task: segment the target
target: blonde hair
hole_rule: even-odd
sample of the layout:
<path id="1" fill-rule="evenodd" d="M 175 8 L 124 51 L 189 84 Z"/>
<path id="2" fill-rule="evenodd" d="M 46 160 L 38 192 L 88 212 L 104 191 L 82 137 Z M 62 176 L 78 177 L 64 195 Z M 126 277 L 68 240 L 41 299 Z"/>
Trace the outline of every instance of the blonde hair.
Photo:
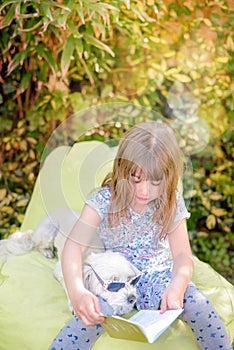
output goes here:
<path id="1" fill-rule="evenodd" d="M 112 172 L 104 180 L 102 186 L 110 185 L 111 189 L 111 197 L 108 218 L 110 224 L 115 225 L 120 222 L 121 216 L 129 217 L 128 207 L 127 204 L 131 202 L 133 191 L 131 183 L 131 177 L 139 167 L 142 170 L 147 179 L 154 181 L 160 181 L 160 190 L 161 196 L 155 202 L 155 208 L 152 220 L 162 226 L 161 239 L 165 238 L 172 224 L 176 207 L 176 190 L 179 179 L 182 177 L 183 167 L 182 155 L 180 151 L 176 137 L 171 128 L 161 121 L 137 124 L 128 130 L 119 144 L 118 150 L 114 162 Z"/>

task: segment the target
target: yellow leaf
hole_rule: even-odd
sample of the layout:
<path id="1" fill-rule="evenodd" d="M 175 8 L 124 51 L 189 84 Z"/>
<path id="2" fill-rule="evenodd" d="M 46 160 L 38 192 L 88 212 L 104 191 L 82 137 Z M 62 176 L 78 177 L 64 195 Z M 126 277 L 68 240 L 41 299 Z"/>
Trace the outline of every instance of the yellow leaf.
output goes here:
<path id="1" fill-rule="evenodd" d="M 17 135 L 20 136 L 24 134 L 25 132 L 25 128 L 20 128 L 18 129 L 17 130 Z"/>
<path id="2" fill-rule="evenodd" d="M 5 207 L 2 207 L 1 211 L 5 214 L 6 214 L 10 215 L 14 213 L 14 209 L 12 207 L 8 206 L 3 206 Z"/>
<path id="3" fill-rule="evenodd" d="M 27 142 L 25 140 L 21 140 L 23 141 L 20 141 L 20 148 L 22 151 L 26 151 L 28 148 Z"/>
<path id="4" fill-rule="evenodd" d="M 55 110 L 56 110 L 56 102 L 53 100 L 51 100 L 52 109 Z"/>
<path id="5" fill-rule="evenodd" d="M 31 148 L 29 151 L 29 155 L 31 159 L 35 159 L 35 153 Z"/>
<path id="6" fill-rule="evenodd" d="M 216 216 L 223 216 L 227 214 L 227 211 L 225 209 L 221 208 L 212 207 L 211 210 L 212 214 L 214 214 Z"/>
<path id="7" fill-rule="evenodd" d="M 7 192 L 6 189 L 0 189 L 0 200 L 2 201 L 5 197 Z"/>
<path id="8" fill-rule="evenodd" d="M 31 137 L 27 137 L 27 141 L 32 144 L 36 144 L 37 142 L 37 140 Z"/>
<path id="9" fill-rule="evenodd" d="M 209 186 L 213 185 L 212 184 L 212 182 L 210 178 L 207 178 L 206 180 L 206 184 Z"/>
<path id="10" fill-rule="evenodd" d="M 193 80 L 199 79 L 201 76 L 202 75 L 198 72 L 194 70 L 193 70 L 189 72 L 191 73 L 190 74 Z"/>
<path id="11" fill-rule="evenodd" d="M 176 52 L 174 51 L 169 51 L 164 53 L 164 57 L 169 58 L 175 56 Z"/>
<path id="12" fill-rule="evenodd" d="M 219 200 L 223 197 L 222 196 L 221 194 L 217 192 L 213 192 L 210 196 L 210 199 L 215 200 Z"/>
<path id="13" fill-rule="evenodd" d="M 202 195 L 201 194 L 202 203 L 204 207 L 209 208 L 210 208 L 210 202 L 208 198 Z"/>
<path id="14" fill-rule="evenodd" d="M 28 201 L 28 199 L 24 198 L 22 199 L 20 199 L 17 203 L 17 207 L 23 207 L 27 205 Z"/>
<path id="15" fill-rule="evenodd" d="M 210 214 L 207 218 L 206 221 L 206 225 L 208 229 L 213 229 L 215 227 L 216 223 L 216 219 L 214 215 Z"/>
<path id="16" fill-rule="evenodd" d="M 213 26 L 212 25 L 212 23 L 208 18 L 204 18 L 203 20 L 205 24 L 209 27 Z"/>
<path id="17" fill-rule="evenodd" d="M 157 43 L 161 43 L 161 39 L 159 37 L 155 36 L 149 36 L 149 39 L 153 42 L 159 44 Z"/>
<path id="18" fill-rule="evenodd" d="M 172 68 L 168 69 L 165 73 L 167 75 L 174 75 L 178 74 L 179 70 L 178 68 Z"/>
<path id="19" fill-rule="evenodd" d="M 6 151 L 9 151 L 11 148 L 11 143 L 9 142 L 7 142 L 5 148 Z"/>
<path id="20" fill-rule="evenodd" d="M 217 61 L 220 63 L 227 63 L 229 59 L 227 56 L 223 56 L 225 57 L 221 57 L 217 58 Z"/>
<path id="21" fill-rule="evenodd" d="M 35 161 L 31 163 L 26 165 L 22 170 L 26 173 L 30 173 L 35 166 L 37 165 L 37 161 Z"/>
<path id="22" fill-rule="evenodd" d="M 179 74 L 180 73 L 176 74 L 173 74 L 173 78 L 180 82 L 185 83 L 191 82 L 191 78 L 188 76 L 184 74 Z"/>
<path id="23" fill-rule="evenodd" d="M 18 165 L 18 163 L 16 162 L 11 162 L 9 163 L 8 164 L 8 169 L 9 171 L 13 171 L 17 169 Z"/>

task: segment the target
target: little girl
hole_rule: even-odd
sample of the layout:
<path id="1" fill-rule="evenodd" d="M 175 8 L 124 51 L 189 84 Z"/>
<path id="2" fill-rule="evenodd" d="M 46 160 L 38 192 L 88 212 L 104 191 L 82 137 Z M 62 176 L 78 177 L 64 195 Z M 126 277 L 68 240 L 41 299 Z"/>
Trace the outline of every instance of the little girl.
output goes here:
<path id="1" fill-rule="evenodd" d="M 193 271 L 193 258 L 190 247 L 186 225 L 186 219 L 190 217 L 182 197 L 177 188 L 179 180 L 182 178 L 183 162 L 176 138 L 171 128 L 160 121 L 139 124 L 131 128 L 120 142 L 113 166 L 113 171 L 104 181 L 102 187 L 87 200 L 80 216 L 65 244 L 62 256 L 62 264 L 64 277 L 70 299 L 74 309 L 75 315 L 60 332 L 50 346 L 50 350 L 72 349 L 88 350 L 103 331 L 101 325 L 104 321 L 103 314 L 111 314 L 112 310 L 107 302 L 95 296 L 84 287 L 82 276 L 82 255 L 92 236 L 97 233 L 106 250 L 117 251 L 121 253 L 143 273 L 137 285 L 138 297 L 136 304 L 137 309 L 160 309 L 162 314 L 169 309 L 185 308 L 181 318 L 190 326 L 201 349 L 206 350 L 232 350 L 225 327 L 216 311 L 209 301 L 190 281 Z"/>

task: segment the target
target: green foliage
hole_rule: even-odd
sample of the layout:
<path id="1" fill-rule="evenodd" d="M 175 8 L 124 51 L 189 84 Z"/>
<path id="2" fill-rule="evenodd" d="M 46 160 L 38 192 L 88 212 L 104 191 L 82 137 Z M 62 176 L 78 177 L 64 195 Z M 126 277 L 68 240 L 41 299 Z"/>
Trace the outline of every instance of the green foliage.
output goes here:
<path id="1" fill-rule="evenodd" d="M 189 223 L 189 229 L 194 238 L 191 242 L 197 255 L 212 264 L 220 271 L 224 273 L 233 268 L 231 232 L 233 228 L 233 187 L 232 183 L 233 131 L 230 126 L 233 120 L 233 107 L 232 80 L 234 63 L 233 18 L 230 1 L 196 2 L 189 0 L 185 2 L 164 1 L 110 0 L 104 2 L 97 0 L 73 0 L 56 1 L 34 0 L 5 0 L 0 6 L 1 51 L 0 64 L 1 69 L 0 82 L 0 133 L 1 137 L 0 178 L 1 236 L 5 236 L 19 227 L 37 175 L 44 146 L 53 130 L 71 115 L 94 105 L 116 102 L 126 102 L 152 109 L 166 117 L 182 136 L 181 146 L 192 161 L 194 182 L 190 207 L 192 217 Z M 81 139 L 106 139 L 113 143 L 123 133 L 125 123 L 134 123 L 155 118 L 149 112 L 137 114 L 130 121 L 127 112 L 113 118 L 113 122 L 107 121 L 105 115 L 93 115 L 92 123 L 84 117 L 79 126 L 80 131 L 90 129 Z M 218 231 L 224 240 L 219 244 Z M 222 243 L 222 249 L 217 245 Z"/>
<path id="2" fill-rule="evenodd" d="M 192 248 L 195 254 L 202 260 L 210 263 L 218 271 L 227 277 L 234 284 L 233 274 L 234 260 L 234 238 L 233 234 L 234 220 L 233 193 L 234 195 L 233 172 L 233 138 L 234 130 L 229 128 L 220 138 L 212 140 L 204 152 L 193 157 L 194 177 L 194 183 L 193 194 L 190 205 L 191 218 L 188 222 L 188 227 L 190 231 Z"/>
<path id="3" fill-rule="evenodd" d="M 40 149 L 40 142 L 37 134 L 30 134 L 26 127 L 26 121 L 19 121 L 16 128 L 9 134 L 2 138 L 1 151 L 2 156 L 1 161 L 2 165 L 0 175 L 0 206 L 1 212 L 0 223 L 1 237 L 4 237 L 17 230 L 21 225 L 26 207 L 28 203 L 39 167 L 38 156 Z"/>
<path id="4" fill-rule="evenodd" d="M 234 246 L 233 237 L 232 233 L 226 233 L 225 235 L 221 235 L 220 231 L 218 232 L 213 232 L 210 234 L 203 232 L 190 232 L 191 244 L 194 254 L 198 256 L 201 260 L 209 263 L 218 271 L 228 279 L 232 283 L 234 283 L 233 273 L 234 259 Z"/>

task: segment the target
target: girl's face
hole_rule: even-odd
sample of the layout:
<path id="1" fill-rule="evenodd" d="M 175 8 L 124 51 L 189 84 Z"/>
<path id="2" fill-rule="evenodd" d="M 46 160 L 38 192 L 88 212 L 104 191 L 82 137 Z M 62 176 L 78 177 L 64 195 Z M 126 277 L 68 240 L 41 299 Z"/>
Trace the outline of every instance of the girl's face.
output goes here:
<path id="1" fill-rule="evenodd" d="M 132 208 L 137 211 L 141 212 L 145 210 L 146 205 L 160 196 L 160 185 L 161 181 L 152 181 L 147 179 L 144 174 L 142 170 L 138 168 L 134 174 L 131 174 L 131 182 L 133 189 L 134 193 L 133 194 L 133 199 L 131 203 Z"/>

